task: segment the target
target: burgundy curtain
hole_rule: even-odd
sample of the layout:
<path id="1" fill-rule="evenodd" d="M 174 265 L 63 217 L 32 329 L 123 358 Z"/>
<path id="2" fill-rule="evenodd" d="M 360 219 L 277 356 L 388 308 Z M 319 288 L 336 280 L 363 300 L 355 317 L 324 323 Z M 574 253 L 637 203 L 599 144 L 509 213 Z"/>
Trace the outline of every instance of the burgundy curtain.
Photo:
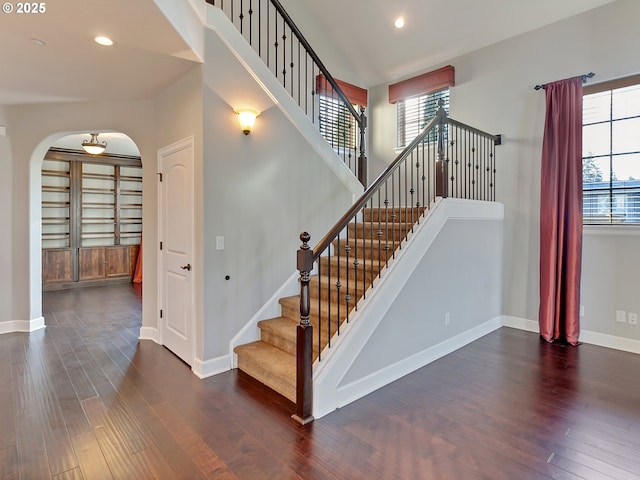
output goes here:
<path id="1" fill-rule="evenodd" d="M 576 78 L 546 84 L 546 115 L 542 154 L 541 176 L 540 237 L 540 300 L 539 325 L 541 337 L 548 342 L 556 341 L 578 346 L 579 329 L 579 304 L 582 244 L 582 78 Z"/>

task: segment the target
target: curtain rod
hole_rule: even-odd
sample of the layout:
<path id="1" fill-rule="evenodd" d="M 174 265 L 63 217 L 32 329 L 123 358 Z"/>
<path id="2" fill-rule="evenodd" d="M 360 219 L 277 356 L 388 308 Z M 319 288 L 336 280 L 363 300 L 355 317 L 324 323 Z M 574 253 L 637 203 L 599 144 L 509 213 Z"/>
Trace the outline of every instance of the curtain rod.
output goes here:
<path id="1" fill-rule="evenodd" d="M 595 73 L 593 72 L 589 72 L 591 73 L 581 75 L 580 77 L 581 77 L 583 83 L 586 83 L 588 79 L 594 77 Z M 541 85 L 539 84 L 534 87 L 535 90 L 546 89 L 547 84 L 543 84 Z"/>

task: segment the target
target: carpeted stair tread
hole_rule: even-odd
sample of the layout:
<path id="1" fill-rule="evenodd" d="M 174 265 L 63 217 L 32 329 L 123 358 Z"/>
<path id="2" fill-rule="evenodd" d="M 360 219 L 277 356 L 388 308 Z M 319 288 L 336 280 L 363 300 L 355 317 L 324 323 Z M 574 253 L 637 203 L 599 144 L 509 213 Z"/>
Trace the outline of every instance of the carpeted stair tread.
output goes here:
<path id="1" fill-rule="evenodd" d="M 235 347 L 234 351 L 238 357 L 238 368 L 291 401 L 295 403 L 296 399 L 296 357 L 274 346 L 261 341 L 255 342 Z"/>
<path id="2" fill-rule="evenodd" d="M 379 239 L 375 235 L 374 238 L 361 238 L 337 239 L 332 242 L 334 256 L 347 256 L 347 245 L 350 250 L 349 255 L 363 257 L 368 259 L 372 258 L 376 260 L 380 259 L 383 263 L 385 258 L 389 258 L 400 245 L 400 240 L 393 241 L 392 239 L 387 240 Z"/>
<path id="3" fill-rule="evenodd" d="M 261 333 L 261 340 L 274 346 L 290 354 L 295 355 L 296 351 L 296 328 L 299 322 L 297 322 L 292 319 L 284 317 L 278 317 L 260 321 L 257 323 Z"/>
<path id="4" fill-rule="evenodd" d="M 332 302 L 331 306 L 326 302 L 320 301 L 320 310 L 324 324 L 327 324 L 326 319 L 329 318 L 329 308 L 331 309 L 332 331 L 335 327 L 338 314 L 343 322 L 346 317 L 347 311 L 347 306 L 341 304 L 338 309 L 338 304 Z M 299 301 L 299 296 L 293 296 L 289 297 L 284 297 L 279 300 L 282 311 L 282 316 L 293 320 L 299 322 L 300 318 Z M 310 317 L 310 322 L 317 326 L 318 318 L 318 301 L 316 300 L 311 302 Z M 349 311 L 353 310 L 355 298 L 349 306 Z"/>
<path id="5" fill-rule="evenodd" d="M 424 207 L 382 207 L 380 208 L 365 208 L 363 211 L 363 217 L 364 221 L 375 221 L 416 222 L 427 209 Z"/>
<path id="6" fill-rule="evenodd" d="M 286 317 L 278 317 L 257 322 L 261 333 L 261 340 L 283 350 L 288 353 L 296 355 L 297 331 L 298 322 Z M 314 330 L 314 340 L 313 344 L 314 356 L 314 360 L 317 356 L 319 347 L 317 341 L 317 330 Z M 322 349 L 328 343 L 328 329 L 324 328 L 322 334 Z"/>

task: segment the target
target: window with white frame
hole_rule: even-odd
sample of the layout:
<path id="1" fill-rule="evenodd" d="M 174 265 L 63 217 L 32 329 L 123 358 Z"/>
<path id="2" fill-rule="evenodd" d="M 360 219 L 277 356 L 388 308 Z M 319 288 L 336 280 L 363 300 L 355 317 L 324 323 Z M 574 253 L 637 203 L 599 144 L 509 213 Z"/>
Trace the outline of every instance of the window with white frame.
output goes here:
<path id="1" fill-rule="evenodd" d="M 583 100 L 583 224 L 640 224 L 640 76 L 619 80 L 585 88 Z"/>
<path id="2" fill-rule="evenodd" d="M 356 131 L 357 127 L 356 122 L 347 105 L 339 98 L 323 94 L 319 94 L 319 116 L 320 120 L 319 127 L 320 132 L 331 146 L 335 148 L 355 149 L 356 145 Z M 354 108 L 358 111 L 359 107 L 354 104 Z"/>
<path id="3" fill-rule="evenodd" d="M 442 99 L 444 102 L 443 108 L 449 113 L 449 87 L 430 93 L 414 96 L 397 101 L 397 146 L 400 148 L 407 146 L 422 130 L 435 115 L 439 107 L 438 102 Z M 424 140 L 429 141 L 436 141 L 436 133 L 435 131 Z"/>

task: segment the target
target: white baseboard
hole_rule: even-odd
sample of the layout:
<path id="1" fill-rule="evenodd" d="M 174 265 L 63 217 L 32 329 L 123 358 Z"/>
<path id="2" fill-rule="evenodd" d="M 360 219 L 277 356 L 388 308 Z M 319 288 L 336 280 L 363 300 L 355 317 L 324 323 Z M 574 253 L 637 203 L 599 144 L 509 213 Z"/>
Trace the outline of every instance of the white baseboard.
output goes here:
<path id="1" fill-rule="evenodd" d="M 586 330 L 581 330 L 579 338 L 580 342 L 628 352 L 633 353 L 640 354 L 640 340 L 632 339 Z M 517 317 L 503 316 L 502 321 L 503 326 L 514 328 L 531 332 L 539 333 L 539 327 L 537 321 Z"/>
<path id="2" fill-rule="evenodd" d="M 640 341 L 638 340 L 614 336 L 597 332 L 587 331 L 581 331 L 579 338 L 581 342 L 633 353 L 640 354 Z"/>
<path id="3" fill-rule="evenodd" d="M 424 366 L 435 361 L 496 330 L 502 326 L 501 317 L 497 317 L 467 331 L 446 340 L 398 362 L 382 369 L 352 383 L 338 387 L 336 395 L 338 409 Z"/>
<path id="4" fill-rule="evenodd" d="M 509 327 L 530 332 L 539 333 L 539 325 L 537 321 L 526 319 L 525 318 L 502 315 L 502 326 Z"/>
<path id="5" fill-rule="evenodd" d="M 14 320 L 12 321 L 0 322 L 0 334 L 14 333 L 19 332 L 32 332 L 46 327 L 44 317 L 40 317 L 30 320 Z"/>
<path id="6" fill-rule="evenodd" d="M 216 358 L 204 361 L 196 358 L 192 369 L 193 373 L 199 378 L 202 379 L 231 370 L 231 355 L 225 355 Z"/>
<path id="7" fill-rule="evenodd" d="M 155 343 L 159 343 L 159 333 L 157 328 L 153 327 L 141 327 L 140 329 L 139 340 L 151 340 L 155 342 Z"/>

